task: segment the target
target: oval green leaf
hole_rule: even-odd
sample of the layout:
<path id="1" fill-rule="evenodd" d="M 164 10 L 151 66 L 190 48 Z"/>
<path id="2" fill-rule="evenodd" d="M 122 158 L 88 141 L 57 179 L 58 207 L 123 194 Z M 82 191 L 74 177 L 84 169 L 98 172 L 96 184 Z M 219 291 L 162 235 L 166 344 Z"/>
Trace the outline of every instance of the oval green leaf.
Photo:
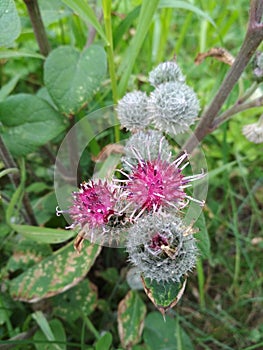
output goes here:
<path id="1" fill-rule="evenodd" d="M 14 40 L 20 35 L 21 29 L 20 21 L 16 8 L 14 0 L 1 0 L 0 11 L 0 46 L 7 46 L 11 45 Z"/>
<path id="2" fill-rule="evenodd" d="M 181 279 L 181 282 L 176 283 L 174 282 L 160 282 L 160 283 L 155 280 L 150 280 L 152 279 L 142 277 L 143 286 L 146 293 L 149 298 L 161 313 L 164 315 L 166 311 L 175 306 L 183 295 L 186 284 L 187 279 L 186 277 Z"/>
<path id="3" fill-rule="evenodd" d="M 185 331 L 181 328 L 177 320 L 168 316 L 167 316 L 165 322 L 160 313 L 153 312 L 148 314 L 145 320 L 145 326 L 143 336 L 144 341 L 147 346 L 152 350 L 178 350 L 182 349 L 193 350 L 194 348 L 192 343 L 189 337 Z"/>
<path id="4" fill-rule="evenodd" d="M 61 112 L 67 115 L 72 115 L 78 112 L 93 96 L 98 90 L 102 81 L 106 74 L 107 65 L 106 60 L 106 55 L 104 49 L 100 46 L 96 45 L 92 45 L 81 52 L 74 48 L 69 46 L 60 47 L 52 51 L 45 62 L 44 69 L 44 80 L 48 91 L 53 100 Z"/>
<path id="5" fill-rule="evenodd" d="M 57 251 L 47 258 L 43 260 L 14 279 L 10 283 L 10 294 L 13 299 L 28 302 L 35 302 L 61 293 L 79 283 L 85 276 L 92 266 L 101 249 L 101 246 L 91 244 L 86 240 L 80 255 L 74 250 L 72 242 Z"/>
<path id="6" fill-rule="evenodd" d="M 146 311 L 146 307 L 145 305 L 139 296 L 135 291 L 129 291 L 125 298 L 119 303 L 118 308 L 118 329 L 119 335 L 123 348 L 127 349 L 138 343 L 140 339 L 142 333 Z"/>
<path id="7" fill-rule="evenodd" d="M 52 244 L 61 243 L 66 241 L 71 238 L 75 235 L 75 232 L 72 230 L 53 229 L 51 228 L 41 227 L 26 225 L 11 224 L 12 228 L 17 232 L 21 234 L 24 237 L 37 242 L 40 243 Z"/>
<path id="8" fill-rule="evenodd" d="M 62 115 L 52 108 L 47 102 L 36 96 L 28 94 L 19 94 L 8 97 L 5 101 L 0 103 L 0 119 L 2 126 L 0 132 L 9 151 L 16 156 L 23 156 L 34 151 L 39 147 L 45 144 L 60 134 L 66 128 L 67 124 Z"/>
<path id="9" fill-rule="evenodd" d="M 95 350 L 109 350 L 111 346 L 112 342 L 112 337 L 111 333 L 107 332 L 104 334 L 103 334 L 101 338 L 96 342 L 95 346 Z"/>

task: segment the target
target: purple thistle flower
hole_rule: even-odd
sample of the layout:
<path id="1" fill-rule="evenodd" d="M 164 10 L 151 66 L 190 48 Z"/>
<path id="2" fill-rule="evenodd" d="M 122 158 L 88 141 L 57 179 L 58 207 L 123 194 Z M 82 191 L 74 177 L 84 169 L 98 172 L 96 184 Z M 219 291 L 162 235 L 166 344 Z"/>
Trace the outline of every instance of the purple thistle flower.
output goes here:
<path id="1" fill-rule="evenodd" d="M 120 172 L 127 177 L 127 180 L 122 180 L 125 184 L 125 193 L 128 204 L 126 209 L 130 206 L 136 207 L 129 218 L 133 218 L 135 215 L 135 219 L 141 216 L 146 211 L 157 211 L 163 208 L 174 208 L 178 210 L 182 209 L 188 204 L 189 200 L 199 203 L 200 205 L 204 205 L 204 202 L 189 196 L 185 191 L 186 188 L 191 186 L 190 182 L 200 179 L 205 176 L 204 172 L 190 176 L 184 176 L 182 170 L 190 163 L 188 162 L 180 168 L 180 166 L 187 158 L 187 154 L 185 153 L 174 161 L 171 161 L 171 156 L 169 156 L 167 160 L 160 159 L 160 158 L 152 160 L 142 160 L 138 151 L 133 148 L 133 151 L 137 158 L 138 163 L 135 165 L 128 164 L 131 169 L 131 173 L 127 174 L 121 170 Z"/>
<path id="2" fill-rule="evenodd" d="M 85 182 L 80 185 L 80 190 L 73 193 L 73 204 L 68 212 L 73 222 L 74 227 L 79 224 L 83 227 L 86 223 L 91 228 L 102 226 L 108 222 L 110 217 L 115 213 L 115 206 L 117 200 L 115 196 L 115 190 L 112 189 L 106 181 L 102 182 L 100 179 L 96 184 L 94 181 Z"/>
<path id="3" fill-rule="evenodd" d="M 80 227 L 79 236 L 83 239 L 87 239 L 94 243 L 110 246 L 116 246 L 123 243 L 125 236 L 124 228 L 130 223 L 126 215 L 121 209 L 121 207 L 125 201 L 120 198 L 120 188 L 110 182 L 99 180 L 95 181 L 91 180 L 88 182 L 83 182 L 80 186 L 80 190 L 76 192 L 73 192 L 73 205 L 67 210 L 59 210 L 57 207 L 57 215 L 64 213 L 69 214 L 73 222 L 68 228 Z"/>

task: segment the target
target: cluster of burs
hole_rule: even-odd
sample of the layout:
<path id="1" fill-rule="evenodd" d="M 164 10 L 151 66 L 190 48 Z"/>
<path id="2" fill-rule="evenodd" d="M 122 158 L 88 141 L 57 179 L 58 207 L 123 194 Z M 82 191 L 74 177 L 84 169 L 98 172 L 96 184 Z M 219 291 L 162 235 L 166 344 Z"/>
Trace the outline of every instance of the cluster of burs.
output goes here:
<path id="1" fill-rule="evenodd" d="M 131 131 L 131 136 L 126 143 L 123 161 L 123 166 L 128 178 L 128 196 L 134 197 L 138 206 L 134 222 L 129 229 L 126 242 L 126 248 L 129 255 L 129 260 L 143 277 L 160 282 L 173 281 L 178 282 L 192 270 L 195 265 L 198 253 L 192 227 L 188 227 L 183 224 L 183 210 L 193 198 L 186 195 L 185 188 L 190 186 L 190 182 L 201 178 L 204 174 L 193 175 L 188 177 L 182 175 L 183 166 L 180 165 L 188 158 L 186 154 L 174 160 L 171 159 L 171 150 L 166 135 L 172 136 L 189 130 L 189 126 L 195 123 L 199 110 L 199 102 L 193 89 L 186 84 L 185 78 L 176 62 L 171 61 L 162 63 L 149 73 L 149 82 L 155 89 L 148 95 L 140 90 L 127 93 L 119 102 L 117 108 L 117 114 L 122 126 Z"/>
<path id="2" fill-rule="evenodd" d="M 72 223 L 71 228 L 81 228 L 76 242 L 87 239 L 94 243 L 112 247 L 126 247 L 129 257 L 129 261 L 135 266 L 142 277 L 159 282 L 172 281 L 180 282 L 195 265 L 197 254 L 196 242 L 193 235 L 194 230 L 183 223 L 184 212 L 191 200 L 203 206 L 203 202 L 190 196 L 187 191 L 193 181 L 198 180 L 203 177 L 204 173 L 185 176 L 182 171 L 189 163 L 185 152 L 174 158 L 167 137 L 186 131 L 195 121 L 199 110 L 198 100 L 193 90 L 187 85 L 179 67 L 175 62 L 166 62 L 161 64 L 150 73 L 149 80 L 154 89 L 148 97 L 146 93 L 138 91 L 127 93 L 118 103 L 117 112 L 121 125 L 131 132 L 131 136 L 126 143 L 122 160 L 122 169 L 118 168 L 110 179 L 92 179 L 81 184 L 79 191 L 73 193 L 73 204 L 67 211 L 57 210 L 57 214 L 66 213 L 71 217 Z"/>

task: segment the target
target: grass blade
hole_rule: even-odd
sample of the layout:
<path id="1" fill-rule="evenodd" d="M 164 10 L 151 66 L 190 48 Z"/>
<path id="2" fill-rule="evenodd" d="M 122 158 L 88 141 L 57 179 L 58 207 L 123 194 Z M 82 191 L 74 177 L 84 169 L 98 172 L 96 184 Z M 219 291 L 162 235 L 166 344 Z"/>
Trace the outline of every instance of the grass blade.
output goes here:
<path id="1" fill-rule="evenodd" d="M 199 17 L 201 17 L 205 19 L 209 22 L 216 28 L 216 25 L 212 18 L 206 13 L 201 10 L 197 7 L 184 1 L 164 0 L 160 0 L 159 8 L 178 8 L 186 10 L 188 10 L 194 13 Z"/>
<path id="2" fill-rule="evenodd" d="M 130 45 L 126 51 L 121 65 L 118 72 L 122 77 L 119 84 L 118 93 L 119 97 L 123 96 L 127 86 L 129 78 L 133 68 L 135 62 L 145 38 L 152 21 L 153 16 L 159 4 L 159 0 L 153 0 L 149 1 L 147 0 L 143 0 L 140 13 L 136 34 L 132 40 Z"/>
<path id="3" fill-rule="evenodd" d="M 106 45 L 108 45 L 108 41 L 106 36 L 94 12 L 90 6 L 89 6 L 87 1 L 83 0 L 61 0 L 81 17 L 84 21 L 91 23 L 98 33 L 102 38 L 104 41 Z"/>

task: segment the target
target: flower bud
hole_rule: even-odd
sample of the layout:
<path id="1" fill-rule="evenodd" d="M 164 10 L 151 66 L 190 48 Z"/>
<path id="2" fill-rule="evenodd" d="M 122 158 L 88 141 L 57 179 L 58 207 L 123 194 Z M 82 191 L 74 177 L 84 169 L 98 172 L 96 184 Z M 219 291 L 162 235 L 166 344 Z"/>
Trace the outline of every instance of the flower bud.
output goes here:
<path id="1" fill-rule="evenodd" d="M 158 65 L 158 66 L 149 73 L 149 81 L 152 86 L 156 87 L 161 84 L 167 82 L 181 82 L 181 83 L 185 82 L 185 78 L 182 73 L 180 68 L 179 67 L 176 62 L 171 61 L 167 61 Z"/>
<path id="2" fill-rule="evenodd" d="M 121 123 L 121 125 L 129 130 L 139 130 L 143 129 L 148 126 L 149 122 L 148 114 L 147 105 L 148 98 L 145 92 L 138 91 L 134 91 L 126 94 L 119 102 L 117 107 L 117 111 L 118 117 Z"/>
<path id="3" fill-rule="evenodd" d="M 150 95 L 148 103 L 149 118 L 152 121 L 156 128 L 164 132 L 178 134 L 188 129 L 190 125 L 194 124 L 196 118 L 199 110 L 199 103 L 196 94 L 190 87 L 183 83 L 175 82 L 167 82 L 159 85 Z"/>
<path id="4" fill-rule="evenodd" d="M 170 157 L 171 151 L 170 146 L 168 142 L 161 133 L 155 130 L 148 130 L 146 131 L 141 131 L 132 135 L 127 142 L 124 149 L 125 155 L 122 159 L 126 170 L 131 170 L 131 165 L 135 167 L 138 163 L 138 155 L 140 159 L 145 161 L 159 159 L 166 160 Z"/>

